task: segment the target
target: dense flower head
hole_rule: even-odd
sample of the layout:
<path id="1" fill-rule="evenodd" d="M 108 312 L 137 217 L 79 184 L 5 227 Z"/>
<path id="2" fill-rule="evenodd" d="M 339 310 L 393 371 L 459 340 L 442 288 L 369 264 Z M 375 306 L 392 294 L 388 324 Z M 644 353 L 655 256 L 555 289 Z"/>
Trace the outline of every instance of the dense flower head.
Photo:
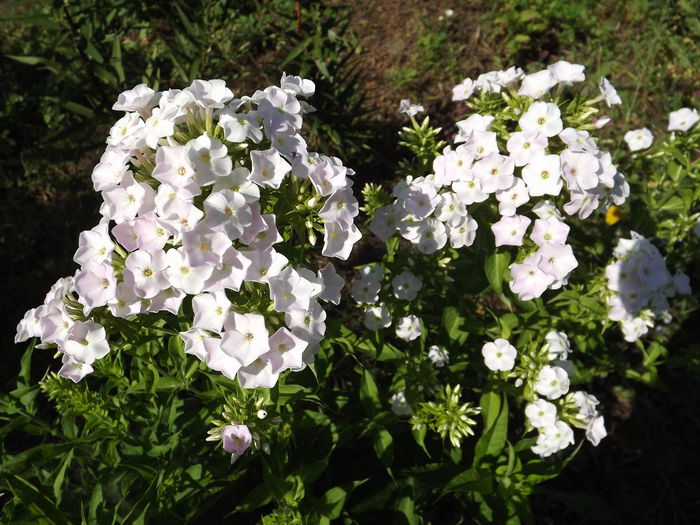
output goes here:
<path id="1" fill-rule="evenodd" d="M 444 249 L 466 249 L 473 245 L 477 237 L 492 232 L 495 246 L 519 246 L 517 259 L 510 267 L 513 278 L 509 287 L 522 300 L 535 299 L 549 289 L 557 289 L 565 285 L 570 274 L 578 265 L 573 249 L 566 240 L 570 226 L 566 223 L 576 218 L 583 221 L 599 210 L 623 203 L 629 194 L 629 186 L 615 166 L 609 153 L 600 149 L 590 131 L 595 129 L 592 118 L 596 111 L 593 105 L 601 100 L 594 98 L 583 103 L 582 95 L 567 95 L 566 89 L 586 79 L 583 66 L 560 61 L 541 71 L 526 75 L 518 68 L 486 73 L 474 80 L 466 79 L 454 89 L 454 100 L 464 101 L 470 110 L 464 119 L 456 123 L 458 130 L 453 145 L 448 145 L 434 159 L 431 172 L 421 176 L 410 175 L 393 187 L 393 203 L 378 208 L 370 225 L 371 231 L 385 241 L 396 232 L 423 254 L 435 254 Z M 614 88 L 605 80 L 600 86 L 610 103 L 616 102 Z M 500 219 L 493 219 L 494 214 L 482 213 L 488 207 L 500 214 Z"/>
<path id="2" fill-rule="evenodd" d="M 279 85 L 237 99 L 223 80 L 196 80 L 184 90 L 173 89 L 158 93 L 142 84 L 121 94 L 113 109 L 125 112 L 110 130 L 105 153 L 93 172 L 94 188 L 102 194 L 101 221 L 96 227 L 81 234 L 75 260 L 80 266 L 75 276 L 57 281 L 41 307 L 29 311 L 18 327 L 17 341 L 38 337 L 64 354 L 61 375 L 77 381 L 93 370 L 92 364 L 109 353 L 109 327 L 119 318 L 138 323 L 137 316 L 161 312 L 176 314 L 185 350 L 231 379 L 237 378 L 244 387 L 272 387 L 283 370 L 299 370 L 309 363 L 325 330 L 325 314 L 319 301 L 338 303 L 343 282 L 329 262 L 318 270 L 291 264 L 288 256 L 299 243 L 315 244 L 318 232 L 325 232 L 322 255 L 346 259 L 360 235 L 354 223 L 359 207 L 352 191 L 352 171 L 338 159 L 308 151 L 302 132 L 304 113 L 312 109 L 302 98 L 312 95 L 316 88 L 310 80 L 284 74 Z"/>
<path id="3" fill-rule="evenodd" d="M 520 363 L 498 368 L 494 361 L 495 344 L 506 344 L 505 340 L 500 340 L 484 345 L 484 357 L 493 361 L 490 366 L 487 360 L 487 366 L 495 370 L 507 370 L 509 378 L 516 378 L 515 387 L 523 387 L 523 395 L 527 402 L 525 409 L 528 430 L 536 430 L 538 434 L 535 444 L 531 448 L 532 452 L 542 457 L 548 457 L 566 448 L 574 442 L 573 428 L 585 429 L 586 437 L 593 445 L 597 445 L 606 435 L 604 418 L 597 408 L 599 401 L 594 396 L 583 391 L 570 391 L 575 368 L 573 362 L 567 359 L 572 350 L 568 335 L 562 331 L 550 330 L 544 337 L 544 341 L 536 341 L 528 348 L 524 348 L 520 354 Z"/>
<path id="4" fill-rule="evenodd" d="M 663 257 L 657 248 L 647 238 L 633 231 L 630 239 L 621 238 L 613 252 L 614 259 L 605 269 L 609 296 L 607 301 L 610 308 L 607 318 L 620 322 L 625 339 L 630 342 L 634 342 L 648 332 L 649 328 L 653 327 L 656 319 L 670 321 L 668 299 L 677 295 L 686 295 L 691 293 L 688 277 L 680 271 L 673 275 L 669 272 Z"/>

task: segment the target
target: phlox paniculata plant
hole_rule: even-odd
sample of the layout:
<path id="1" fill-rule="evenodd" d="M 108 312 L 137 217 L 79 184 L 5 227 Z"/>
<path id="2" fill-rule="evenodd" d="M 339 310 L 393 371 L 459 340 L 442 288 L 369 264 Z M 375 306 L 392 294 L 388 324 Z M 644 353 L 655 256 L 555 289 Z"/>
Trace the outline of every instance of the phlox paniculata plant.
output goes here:
<path id="1" fill-rule="evenodd" d="M 212 499 L 214 493 L 234 495 L 233 513 L 273 506 L 280 522 L 366 518 L 366 505 L 396 509 L 412 497 L 423 512 L 449 493 L 458 511 L 487 523 L 530 514 L 526 499 L 536 485 L 555 476 L 573 455 L 576 442 L 597 445 L 607 436 L 605 406 L 610 398 L 596 378 L 622 373 L 625 379 L 639 378 L 660 352 L 662 330 L 650 328 L 676 314 L 671 298 L 690 293 L 688 278 L 680 271 L 700 244 L 692 232 L 698 223 L 698 114 L 687 108 L 671 114 L 670 137 L 660 141 L 636 129 L 628 136 L 632 156 L 616 156 L 628 178 L 620 173 L 596 132 L 610 120 L 598 108 L 621 103 L 608 79 L 600 79 L 589 96 L 583 66 L 562 61 L 527 76 L 519 67 L 486 73 L 455 86 L 452 99 L 468 111 L 448 133 L 415 119 L 425 108 L 404 99 L 399 108 L 411 121 L 398 138 L 413 154 L 398 165 L 399 181 L 391 188 L 365 184 L 362 209 L 353 194 L 353 171 L 336 158 L 309 152 L 302 132 L 315 84 L 303 78 L 283 75 L 280 84 L 237 99 L 222 80 L 195 80 L 188 88 L 157 93 L 142 84 L 121 94 L 113 109 L 124 113 L 109 132 L 106 150 L 91 177 L 102 199 L 100 224 L 79 235 L 75 275 L 58 280 L 40 306 L 28 312 L 17 328 L 17 342 L 35 337 L 64 360 L 59 376 L 50 373 L 39 385 L 61 413 L 85 418 L 85 431 L 110 432 L 117 453 L 163 456 L 167 477 L 145 476 L 145 486 L 193 488 L 182 480 L 191 478 L 200 491 L 180 504 Z M 369 239 L 347 287 L 355 306 L 328 315 L 347 285 L 328 258 L 347 260 L 361 233 L 355 223 L 363 210 L 369 230 L 386 245 L 383 252 Z M 150 419 L 169 414 L 168 425 L 137 440 L 124 439 Z M 205 441 L 217 442 L 238 463 L 232 468 Z M 629 341 L 646 354 L 642 365 L 628 358 Z M 184 458 L 179 474 L 172 459 L 194 449 L 197 465 Z M 177 499 L 164 492 L 157 498 L 168 511 Z M 339 483 L 336 472 L 353 472 Z M 122 398 L 133 404 L 127 417 Z"/>
<path id="2" fill-rule="evenodd" d="M 412 356 L 397 371 L 392 409 L 399 417 L 410 416 L 416 432 L 436 409 L 424 401 L 441 396 L 440 377 L 447 373 L 449 385 L 459 381 L 451 371 L 468 367 L 476 389 L 462 388 L 463 394 L 473 399 L 475 392 L 519 392 L 529 430 L 538 431 L 529 448 L 537 455 L 547 458 L 574 443 L 574 428 L 583 428 L 589 441 L 596 445 L 607 435 L 596 397 L 571 385 L 577 373 L 567 332 L 557 328 L 562 321 L 548 312 L 540 298 L 549 290 L 564 291 L 579 261 L 569 234 L 613 205 L 622 205 L 629 196 L 629 183 L 612 162 L 612 155 L 599 147 L 595 132 L 608 121 L 606 117 L 595 119 L 598 104 L 616 105 L 620 100 L 611 84 L 603 78 L 595 96 L 571 88 L 585 79 L 582 66 L 561 62 L 527 76 L 518 68 L 484 74 L 474 81 L 467 79 L 453 90 L 453 100 L 466 104 L 469 112 L 457 123 L 452 145 L 443 145 L 436 139 L 438 131 L 414 119 L 423 108 L 403 100 L 401 109 L 412 121 L 402 132 L 403 141 L 419 158 L 419 163 L 401 165 L 412 173 L 396 184 L 389 195 L 369 186 L 364 191 L 372 232 L 387 244 L 388 252 L 381 262 L 361 266 L 350 295 L 365 310 L 365 328 L 396 338 L 396 348 L 413 347 Z M 453 445 L 472 432 L 466 430 L 450 436 Z M 507 281 L 513 298 L 504 291 L 502 281 Z M 483 291 L 488 284 L 498 297 Z"/>
<path id="3" fill-rule="evenodd" d="M 325 332 L 326 313 L 321 302 L 338 303 L 344 282 L 332 265 L 311 253 L 318 237 L 323 237 L 322 255 L 345 260 L 361 234 L 353 222 L 359 208 L 351 188 L 353 171 L 336 158 L 308 151 L 302 132 L 304 115 L 314 109 L 304 100 L 315 92 L 313 81 L 283 74 L 280 84 L 237 99 L 223 80 L 195 80 L 188 88 L 156 92 L 142 84 L 119 95 L 113 109 L 124 113 L 110 130 L 104 155 L 91 174 L 95 189 L 102 195 L 100 224 L 81 233 L 74 259 L 80 266 L 74 275 L 57 281 L 40 307 L 30 310 L 18 326 L 16 341 L 38 336 L 42 347 L 57 349 L 63 361 L 59 375 L 77 382 L 93 371 L 97 361 L 129 342 L 129 334 L 148 326 L 157 335 L 176 336 L 183 340 L 185 352 L 244 387 L 273 387 L 282 371 L 302 369 L 312 361 Z M 251 437 L 239 428 L 222 433 L 226 450 L 240 450 Z"/>

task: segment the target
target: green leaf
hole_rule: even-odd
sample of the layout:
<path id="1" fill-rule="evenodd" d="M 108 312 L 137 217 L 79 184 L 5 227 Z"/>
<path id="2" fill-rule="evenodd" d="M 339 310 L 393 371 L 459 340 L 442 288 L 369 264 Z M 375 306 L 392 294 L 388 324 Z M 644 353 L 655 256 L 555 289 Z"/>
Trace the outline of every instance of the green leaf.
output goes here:
<path id="1" fill-rule="evenodd" d="M 318 503 L 319 509 L 323 517 L 332 520 L 339 518 L 348 495 L 348 490 L 342 487 L 333 487 L 325 493 Z"/>
<path id="2" fill-rule="evenodd" d="M 81 104 L 74 102 L 70 101 L 63 104 L 67 109 L 73 112 L 85 117 L 90 118 L 94 117 L 94 112 L 89 108 Z"/>
<path id="3" fill-rule="evenodd" d="M 32 341 L 23 355 L 20 362 L 20 367 L 19 378 L 23 379 L 24 384 L 30 385 L 30 371 L 32 354 L 35 346 L 35 339 L 32 339 Z"/>
<path id="4" fill-rule="evenodd" d="M 86 48 L 86 54 L 92 59 L 99 63 L 104 63 L 104 59 L 92 42 L 88 40 Z"/>
<path id="5" fill-rule="evenodd" d="M 189 72 L 189 78 L 197 78 L 201 76 L 200 73 L 201 60 L 199 57 L 192 61 Z"/>
<path id="6" fill-rule="evenodd" d="M 463 344 L 466 340 L 469 333 L 460 329 L 464 322 L 464 318 L 459 313 L 457 309 L 453 306 L 449 306 L 443 310 L 442 319 L 442 324 L 446 331 L 450 340 Z"/>
<path id="7" fill-rule="evenodd" d="M 412 430 L 412 434 L 416 442 L 429 457 L 431 457 L 425 445 L 424 441 L 427 434 L 427 425 L 422 425 L 419 429 L 413 428 Z"/>
<path id="8" fill-rule="evenodd" d="M 517 315 L 513 313 L 507 313 L 498 317 L 498 321 L 501 327 L 502 337 L 508 340 L 513 330 L 519 325 L 519 319 Z"/>
<path id="9" fill-rule="evenodd" d="M 662 345 L 656 341 L 652 341 L 649 346 L 649 347 L 645 353 L 643 364 L 648 367 L 654 366 L 658 358 L 663 356 L 665 357 L 667 353 L 667 349 Z"/>
<path id="10" fill-rule="evenodd" d="M 235 508 L 233 513 L 242 512 L 248 512 L 267 504 L 272 498 L 272 494 L 266 483 L 262 483 L 251 490 Z"/>
<path id="11" fill-rule="evenodd" d="M 506 395 L 502 394 L 499 402 L 495 401 L 499 396 L 493 392 L 482 395 L 481 401 L 481 407 L 483 412 L 485 424 L 485 431 L 475 446 L 475 454 L 474 463 L 475 467 L 481 459 L 487 456 L 497 457 L 503 449 L 506 443 L 508 424 L 508 409 Z M 494 413 L 498 414 L 494 417 Z"/>
<path id="12" fill-rule="evenodd" d="M 144 375 L 142 381 L 144 386 L 144 390 L 149 393 L 155 393 L 159 379 L 159 375 L 158 371 L 153 364 L 149 363 L 148 364 L 144 371 Z"/>
<path id="13" fill-rule="evenodd" d="M 0 478 L 13 494 L 15 498 L 25 504 L 32 514 L 37 517 L 46 519 L 50 523 L 54 525 L 70 525 L 69 522 L 48 496 L 28 481 L 21 477 L 10 473 L 6 473 Z"/>
<path id="14" fill-rule="evenodd" d="M 194 481 L 198 481 L 201 479 L 202 475 L 202 464 L 194 464 L 196 465 L 192 465 L 185 470 L 185 473 L 189 475 Z"/>
<path id="15" fill-rule="evenodd" d="M 302 53 L 311 42 L 310 39 L 300 41 L 288 54 L 286 58 L 282 61 L 281 66 L 283 66 L 289 63 Z"/>
<path id="16" fill-rule="evenodd" d="M 57 503 L 60 504 L 62 496 L 62 487 L 65 476 L 66 471 L 72 460 L 74 452 L 74 449 L 71 449 L 64 457 L 61 462 L 58 469 L 57 469 L 54 481 L 52 485 L 54 497 Z"/>
<path id="17" fill-rule="evenodd" d="M 511 260 L 511 255 L 507 252 L 500 253 L 495 253 L 486 257 L 485 262 L 485 272 L 489 283 L 495 292 L 502 293 L 502 283 Z"/>
<path id="18" fill-rule="evenodd" d="M 415 512 L 415 499 L 412 494 L 404 494 L 399 500 L 395 509 L 405 517 L 405 523 L 412 525 L 416 525 L 420 522 L 418 517 Z"/>
<path id="19" fill-rule="evenodd" d="M 58 29 L 59 27 L 54 18 L 51 14 L 40 14 L 32 14 L 10 15 L 0 15 L 0 21 L 17 22 L 41 26 L 42 26 L 46 29 Z"/>
<path id="20" fill-rule="evenodd" d="M 675 214 L 679 214 L 685 211 L 685 206 L 684 202 L 682 198 L 676 195 L 675 195 L 670 198 L 659 208 L 663 211 L 667 211 Z"/>
<path id="21" fill-rule="evenodd" d="M 46 59 L 42 57 L 30 56 L 4 55 L 8 58 L 16 61 L 22 63 L 29 65 L 35 65 L 45 63 Z"/>
<path id="22" fill-rule="evenodd" d="M 357 514 L 367 512 L 374 510 L 384 510 L 389 503 L 389 500 L 397 489 L 397 484 L 393 483 L 387 483 L 379 484 L 375 483 L 374 485 L 364 487 L 370 492 L 365 498 L 358 498 L 361 500 L 352 506 L 350 510 L 353 514 Z"/>
<path id="23" fill-rule="evenodd" d="M 441 497 L 451 492 L 469 492 L 490 493 L 493 489 L 493 475 L 486 471 L 480 471 L 473 467 L 460 473 L 445 484 L 440 496 Z"/>
<path id="24" fill-rule="evenodd" d="M 374 434 L 373 445 L 378 458 L 383 465 L 388 468 L 390 467 L 393 461 L 393 439 L 390 433 L 384 429 L 380 429 Z"/>
<path id="25" fill-rule="evenodd" d="M 540 13 L 533 9 L 526 9 L 521 11 L 519 17 L 521 22 L 527 22 L 541 18 Z"/>
<path id="26" fill-rule="evenodd" d="M 379 350 L 376 359 L 381 362 L 394 361 L 401 360 L 405 358 L 405 354 L 399 350 L 394 346 L 387 342 L 379 348 Z"/>
<path id="27" fill-rule="evenodd" d="M 481 414 L 484 421 L 484 426 L 485 430 L 489 429 L 493 424 L 498 416 L 500 411 L 501 399 L 499 395 L 495 392 L 491 391 L 483 394 L 480 399 Z"/>
<path id="28" fill-rule="evenodd" d="M 373 416 L 381 411 L 381 406 L 382 406 L 377 386 L 371 374 L 367 369 L 362 369 L 362 379 L 360 389 L 360 399 L 367 413 L 371 416 Z"/>
<path id="29" fill-rule="evenodd" d="M 195 30 L 187 16 L 178 3 L 174 1 L 174 6 L 181 21 L 185 29 L 186 34 L 190 36 L 195 36 L 196 34 Z"/>
<path id="30" fill-rule="evenodd" d="M 116 37 L 113 42 L 111 61 L 112 66 L 117 74 L 117 78 L 120 84 L 125 82 L 125 74 L 122 59 L 122 51 L 120 38 Z"/>
<path id="31" fill-rule="evenodd" d="M 316 58 L 315 63 L 320 72 L 329 80 L 331 76 L 325 64 L 321 61 L 317 59 Z"/>

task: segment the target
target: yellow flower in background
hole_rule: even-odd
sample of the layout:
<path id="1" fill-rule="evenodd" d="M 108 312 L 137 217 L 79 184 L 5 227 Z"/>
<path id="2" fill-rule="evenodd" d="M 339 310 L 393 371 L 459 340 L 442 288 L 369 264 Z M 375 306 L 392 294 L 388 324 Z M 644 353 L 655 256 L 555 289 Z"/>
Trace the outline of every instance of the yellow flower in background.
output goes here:
<path id="1" fill-rule="evenodd" d="M 608 225 L 612 225 L 616 224 L 619 220 L 624 220 L 628 217 L 628 213 L 614 205 L 612 205 L 607 211 L 605 215 L 605 221 Z"/>

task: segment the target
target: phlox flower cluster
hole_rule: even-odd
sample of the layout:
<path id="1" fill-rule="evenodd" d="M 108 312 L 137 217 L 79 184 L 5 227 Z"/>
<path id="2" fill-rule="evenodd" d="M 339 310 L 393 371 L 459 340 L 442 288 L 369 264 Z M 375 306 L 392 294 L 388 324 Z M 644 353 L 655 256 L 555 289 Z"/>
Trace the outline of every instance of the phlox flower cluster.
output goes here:
<path id="1" fill-rule="evenodd" d="M 537 442 L 532 448 L 533 452 L 543 457 L 547 457 L 574 444 L 574 435 L 572 425 L 586 430 L 586 437 L 596 446 L 606 434 L 603 417 L 596 409 L 598 401 L 595 397 L 582 391 L 570 392 L 570 376 L 573 372 L 573 363 L 567 360 L 571 349 L 568 337 L 565 333 L 552 330 L 545 337 L 545 342 L 533 358 L 522 354 L 519 368 L 514 365 L 519 352 L 505 339 L 498 339 L 484 344 L 482 351 L 485 364 L 491 371 L 510 372 L 508 376 L 517 377 L 516 386 L 525 386 L 526 397 L 530 400 L 525 409 L 525 414 L 531 427 L 538 430 Z"/>
<path id="2" fill-rule="evenodd" d="M 382 240 L 388 240 L 396 231 L 424 254 L 432 254 L 448 245 L 455 249 L 471 246 L 483 228 L 490 228 L 495 238 L 495 246 L 524 246 L 518 263 L 511 266 L 511 288 L 523 301 L 539 297 L 545 290 L 561 288 L 578 264 L 572 248 L 567 242 L 569 230 L 566 215 L 584 220 L 600 208 L 622 204 L 629 194 L 629 186 L 615 166 L 609 153 L 601 150 L 587 130 L 593 128 L 589 118 L 596 110 L 587 103 L 575 103 L 560 96 L 564 87 L 585 79 L 582 66 L 561 61 L 542 71 L 528 75 L 516 68 L 481 75 L 476 81 L 467 80 L 455 88 L 454 100 L 467 100 L 477 89 L 482 95 L 471 107 L 499 108 L 488 114 L 473 113 L 457 123 L 458 132 L 454 146 L 448 146 L 434 160 L 431 173 L 415 178 L 410 176 L 393 187 L 393 204 L 377 208 L 370 230 Z M 475 217 L 486 204 L 497 207 L 500 220 L 477 221 Z M 548 94 L 557 85 L 557 95 Z"/>
<path id="3" fill-rule="evenodd" d="M 620 322 L 625 340 L 633 343 L 654 327 L 657 318 L 667 323 L 671 321 L 668 299 L 677 295 L 689 295 L 691 291 L 688 275 L 679 270 L 674 276 L 669 273 L 664 259 L 658 250 L 647 238 L 633 231 L 629 239 L 621 238 L 613 252 L 614 260 L 604 269 L 610 294 L 607 302 L 609 307 L 608 318 Z"/>
<path id="4" fill-rule="evenodd" d="M 584 66 L 563 60 L 550 65 L 545 69 L 526 75 L 520 67 L 511 67 L 505 70 L 493 71 L 481 74 L 476 80 L 466 78 L 458 85 L 453 88 L 453 101 L 459 101 L 467 100 L 476 93 L 498 93 L 517 90 L 518 95 L 529 97 L 536 99 L 541 99 L 553 89 L 559 91 L 566 86 L 571 86 L 576 83 L 585 81 Z M 604 76 L 599 82 L 600 97 L 595 101 L 604 100 L 608 106 L 620 104 L 621 100 L 616 90 Z"/>
<path id="5" fill-rule="evenodd" d="M 344 282 L 330 262 L 318 270 L 292 265 L 283 252 L 290 254 L 291 244 L 316 243 L 316 232 L 324 233 L 323 256 L 346 259 L 361 234 L 353 222 L 359 208 L 352 191 L 352 171 L 338 159 L 308 151 L 301 133 L 304 114 L 314 109 L 303 100 L 315 92 L 313 81 L 283 74 L 280 84 L 238 99 L 222 80 L 195 80 L 188 88 L 156 92 L 142 84 L 121 94 L 113 109 L 124 113 L 110 131 L 105 152 L 92 173 L 94 188 L 102 194 L 101 222 L 81 235 L 74 259 L 80 266 L 74 277 L 58 280 L 40 307 L 29 311 L 18 327 L 17 342 L 35 336 L 64 354 L 60 374 L 77 382 L 93 370 L 92 364 L 109 353 L 107 328 L 120 319 L 137 321 L 139 315 L 161 312 L 179 315 L 178 326 L 185 323 L 191 327 L 180 333 L 186 351 L 231 379 L 237 378 L 244 387 L 272 387 L 283 370 L 300 370 L 311 360 L 324 333 L 326 314 L 319 301 L 338 303 Z M 191 305 L 192 319 L 183 318 Z"/>
<path id="6" fill-rule="evenodd" d="M 358 305 L 364 306 L 365 310 L 364 324 L 369 330 L 376 331 L 390 327 L 395 321 L 395 329 L 397 337 L 406 341 L 411 341 L 418 338 L 422 333 L 422 326 L 419 318 L 413 314 L 398 316 L 395 320 L 394 311 L 405 311 L 410 308 L 411 302 L 415 300 L 423 285 L 423 280 L 408 269 L 390 279 L 385 268 L 382 264 L 363 265 L 359 270 L 359 278 L 355 280 L 351 287 L 351 296 Z M 434 354 L 435 359 L 431 358 L 434 362 L 445 361 L 441 356 Z"/>

